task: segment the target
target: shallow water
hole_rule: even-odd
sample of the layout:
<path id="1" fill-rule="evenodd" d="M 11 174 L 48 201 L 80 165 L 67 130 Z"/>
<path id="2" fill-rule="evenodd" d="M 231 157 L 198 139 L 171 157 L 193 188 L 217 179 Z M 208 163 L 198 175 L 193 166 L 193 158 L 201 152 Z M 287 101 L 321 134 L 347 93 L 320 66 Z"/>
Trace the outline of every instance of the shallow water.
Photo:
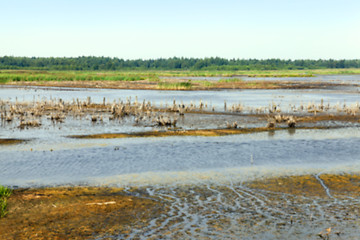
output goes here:
<path id="1" fill-rule="evenodd" d="M 331 239 L 357 239 L 360 233 L 359 215 L 360 199 L 349 197 L 324 198 L 299 196 L 248 188 L 244 183 L 265 177 L 289 176 L 307 174 L 360 172 L 360 128 L 354 128 L 325 130 L 306 130 L 267 132 L 253 134 L 221 137 L 177 137 L 140 139 L 70 140 L 63 138 L 56 142 L 38 140 L 14 146 L 0 147 L 0 183 L 15 187 L 32 187 L 66 185 L 99 185 L 125 187 L 130 195 L 157 199 L 165 203 L 168 208 L 165 214 L 146 223 L 140 228 L 133 227 L 126 233 L 107 237 L 111 239 L 157 239 L 161 238 L 172 239 L 253 239 L 316 239 L 319 232 L 331 226 L 334 231 L 341 231 L 341 238 L 331 234 Z"/>
<path id="2" fill-rule="evenodd" d="M 20 88 L 18 87 L 0 86 L 0 99 L 11 102 L 22 101 L 32 102 L 48 100 L 46 101 L 61 99 L 65 101 L 72 101 L 77 98 L 84 102 L 90 96 L 93 103 L 102 103 L 105 96 L 106 102 L 121 101 L 126 101 L 127 98 L 134 102 L 137 97 L 140 103 L 144 100 L 149 101 L 156 106 L 163 107 L 173 105 L 174 98 L 178 104 L 182 103 L 187 104 L 193 103 L 199 107 L 200 101 L 207 105 L 209 111 L 214 107 L 216 111 L 222 111 L 224 108 L 224 101 L 226 101 L 228 107 L 232 104 L 244 104 L 245 106 L 254 108 L 267 106 L 275 104 L 287 111 L 289 105 L 296 105 L 312 103 L 318 104 L 323 100 L 325 104 L 329 104 L 333 105 L 346 103 L 348 105 L 357 103 L 359 100 L 359 92 L 355 91 L 323 90 L 316 89 L 304 90 L 292 90 L 288 89 L 274 90 L 233 90 L 211 91 L 171 91 L 149 90 L 124 90 L 102 89 L 53 88 L 33 87 Z"/>
<path id="3" fill-rule="evenodd" d="M 140 229 L 132 228 L 128 234 L 107 237 L 117 239 L 157 239 L 161 238 L 176 239 L 261 239 L 316 239 L 319 232 L 329 227 L 340 230 L 343 238 L 332 235 L 331 239 L 356 239 L 360 234 L 360 224 L 358 220 L 360 200 L 349 196 L 333 198 L 302 197 L 250 188 L 243 184 L 249 181 L 269 177 L 310 174 L 360 172 L 360 124 L 331 122 L 319 123 L 328 126 L 342 126 L 335 129 L 313 130 L 292 129 L 221 137 L 181 137 L 114 139 L 70 139 L 65 136 L 72 134 L 86 134 L 110 132 L 130 132 L 154 130 L 154 126 L 144 124 L 134 125 L 133 117 L 125 118 L 121 121 L 110 121 L 106 119 L 102 122 L 92 123 L 88 115 L 81 119 L 68 116 L 63 124 L 55 123 L 43 117 L 41 128 L 19 129 L 17 121 L 1 125 L 0 138 L 23 138 L 32 140 L 18 145 L 0 146 L 0 184 L 14 187 L 33 187 L 67 185 L 99 185 L 125 187 L 129 194 L 158 199 L 167 203 L 168 212 Z M 240 102 L 246 106 L 259 107 L 275 103 L 283 106 L 311 102 L 320 103 L 321 99 L 332 104 L 355 104 L 359 99 L 358 93 L 327 90 L 289 90 L 179 91 L 163 91 L 41 88 L 1 88 L 0 93 L 1 99 L 12 101 L 30 101 L 60 99 L 67 101 L 77 98 L 84 101 L 90 95 L 93 102 L 102 103 L 104 97 L 110 102 L 121 98 L 124 102 L 127 97 L 142 99 L 153 102 L 158 106 L 171 105 L 174 98 L 179 102 L 199 104 L 200 100 L 222 111 L 224 100 L 231 104 Z M 177 123 L 185 129 L 222 127 L 225 121 L 235 121 L 248 127 L 264 126 L 264 120 L 237 115 L 211 115 L 185 114 L 184 118 L 179 118 Z"/>
<path id="4" fill-rule="evenodd" d="M 359 128 L 350 128 L 334 130 L 296 130 L 295 134 L 286 130 L 273 133 L 262 133 L 222 137 L 179 137 L 135 139 L 124 139 L 72 140 L 65 138 L 45 141 L 41 139 L 15 146 L 1 146 L 0 167 L 2 172 L 0 179 L 1 184 L 21 186 L 61 184 L 71 183 L 112 184 L 128 185 L 133 183 L 152 184 L 150 179 L 161 179 L 161 182 L 174 180 L 180 177 L 181 183 L 198 178 L 212 179 L 234 173 L 234 181 L 247 180 L 242 173 L 263 175 L 269 173 L 281 174 L 280 168 L 284 174 L 308 171 L 334 171 L 360 170 L 360 149 L 356 146 L 360 145 Z"/>

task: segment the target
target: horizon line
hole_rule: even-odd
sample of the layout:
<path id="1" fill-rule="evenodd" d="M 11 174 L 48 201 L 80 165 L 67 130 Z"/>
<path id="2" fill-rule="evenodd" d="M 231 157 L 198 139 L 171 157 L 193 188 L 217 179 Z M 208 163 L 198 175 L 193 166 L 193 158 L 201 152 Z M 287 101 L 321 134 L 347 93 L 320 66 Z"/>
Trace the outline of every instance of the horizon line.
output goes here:
<path id="1" fill-rule="evenodd" d="M 303 60 L 312 60 L 316 61 L 321 60 L 337 60 L 335 61 L 344 60 L 360 60 L 360 58 L 316 58 L 318 59 L 310 58 L 298 58 L 294 59 L 288 58 L 275 58 L 277 57 L 271 58 L 229 58 L 216 56 L 206 57 L 188 57 L 180 56 L 182 57 L 177 56 L 169 57 L 146 58 L 124 58 L 120 57 L 102 56 L 89 55 L 69 56 L 45 56 L 47 57 L 41 56 L 22 56 L 6 55 L 2 55 L 4 56 L 0 56 L 0 58 L 8 57 L 21 58 L 81 58 L 83 57 L 88 58 L 86 57 L 102 58 L 119 59 L 127 61 L 142 60 L 142 61 L 155 60 L 166 59 L 164 60 L 177 58 L 180 59 L 198 59 L 202 60 L 209 59 L 215 59 L 217 58 L 229 60 L 275 60 L 273 59 L 280 60 L 292 61 Z"/>

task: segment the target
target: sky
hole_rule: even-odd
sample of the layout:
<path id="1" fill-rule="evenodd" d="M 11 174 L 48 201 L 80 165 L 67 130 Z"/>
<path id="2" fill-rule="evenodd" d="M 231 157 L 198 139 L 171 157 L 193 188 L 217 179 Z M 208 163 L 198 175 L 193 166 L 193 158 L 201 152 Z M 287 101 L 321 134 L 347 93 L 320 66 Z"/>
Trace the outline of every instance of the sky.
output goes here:
<path id="1" fill-rule="evenodd" d="M 236 58 L 245 59 L 251 58 L 264 59 L 272 58 L 291 59 L 360 59 L 360 0 L 215 0 L 184 0 L 180 1 L 164 0 L 57 0 L 0 0 L 0 56 L 56 57 L 101 56 L 128 59 L 148 59 L 176 57 L 194 57 L 198 58 L 211 57 Z"/>

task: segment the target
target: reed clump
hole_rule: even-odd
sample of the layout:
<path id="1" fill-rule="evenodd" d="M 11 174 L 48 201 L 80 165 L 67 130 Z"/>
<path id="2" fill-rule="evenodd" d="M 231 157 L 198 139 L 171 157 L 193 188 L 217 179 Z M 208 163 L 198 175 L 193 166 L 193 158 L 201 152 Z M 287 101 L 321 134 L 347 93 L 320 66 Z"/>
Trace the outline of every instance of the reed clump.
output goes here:
<path id="1" fill-rule="evenodd" d="M 0 127 L 15 125 L 22 129 L 41 127 L 45 119 L 51 120 L 54 124 L 61 124 L 69 117 L 82 120 L 85 119 L 95 124 L 99 124 L 107 120 L 121 123 L 124 117 L 134 122 L 134 125 L 141 125 L 149 127 L 174 127 L 178 125 L 177 120 L 179 116 L 183 119 L 188 113 L 197 114 L 218 114 L 237 116 L 248 116 L 246 115 L 258 116 L 262 121 L 268 119 L 268 128 L 274 128 L 278 124 L 294 128 L 298 122 L 306 122 L 329 121 L 333 120 L 353 122 L 359 122 L 360 112 L 360 103 L 353 104 L 339 103 L 335 105 L 326 104 L 323 100 L 319 103 L 301 103 L 300 106 L 290 105 L 284 112 L 281 108 L 282 106 L 273 102 L 267 106 L 261 107 L 249 107 L 241 103 L 231 104 L 224 102 L 224 109 L 219 112 L 215 112 L 215 106 L 201 100 L 197 103 L 193 102 L 188 103 L 178 102 L 174 99 L 171 105 L 167 103 L 158 105 L 145 100 L 139 101 L 137 97 L 133 100 L 130 96 L 124 100 L 119 99 L 119 101 L 107 102 L 105 98 L 99 103 L 94 103 L 90 96 L 84 100 L 76 99 L 65 101 L 61 99 L 43 99 L 24 102 L 5 100 L 0 100 Z M 233 119 L 231 123 L 226 127 L 236 128 L 233 123 L 238 119 Z M 218 122 L 218 126 L 224 126 L 224 122 Z"/>
<path id="2" fill-rule="evenodd" d="M 6 216 L 8 212 L 7 209 L 7 200 L 10 196 L 12 192 L 12 190 L 3 186 L 0 185 L 0 218 L 2 218 Z"/>

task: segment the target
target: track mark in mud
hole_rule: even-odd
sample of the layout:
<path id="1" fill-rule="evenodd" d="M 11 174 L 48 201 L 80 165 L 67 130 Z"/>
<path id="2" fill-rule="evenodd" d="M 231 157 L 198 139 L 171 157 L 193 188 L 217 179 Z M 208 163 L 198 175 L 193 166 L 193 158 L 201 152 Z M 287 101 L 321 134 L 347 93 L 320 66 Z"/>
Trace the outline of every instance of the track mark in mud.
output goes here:
<path id="1" fill-rule="evenodd" d="M 331 198 L 336 199 L 330 194 L 330 190 L 325 184 L 319 176 L 320 176 L 320 173 L 313 176 L 319 181 L 319 182 L 324 189 L 327 195 Z"/>
<path id="2" fill-rule="evenodd" d="M 331 239 L 336 238 L 335 232 L 341 231 L 344 239 L 358 239 L 354 236 L 359 236 L 358 220 L 359 198 L 350 194 L 358 183 L 359 175 L 342 175 L 318 174 L 317 177 L 313 175 L 277 177 L 246 182 L 228 181 L 221 183 L 210 182 L 184 185 L 180 184 L 129 187 L 125 189 L 103 188 L 65 188 L 16 190 L 9 200 L 9 214 L 5 221 L 0 221 L 0 232 L 6 232 L 5 239 L 11 239 L 16 235 L 27 239 L 39 234 L 45 238 L 72 238 L 85 239 L 91 237 L 98 239 L 158 239 L 162 238 L 179 239 L 235 239 L 241 237 L 245 239 L 315 239 L 321 230 L 332 227 L 333 231 Z M 337 196 L 335 201 L 323 192 L 324 186 L 333 189 L 334 184 L 338 184 L 337 191 L 345 194 Z"/>

